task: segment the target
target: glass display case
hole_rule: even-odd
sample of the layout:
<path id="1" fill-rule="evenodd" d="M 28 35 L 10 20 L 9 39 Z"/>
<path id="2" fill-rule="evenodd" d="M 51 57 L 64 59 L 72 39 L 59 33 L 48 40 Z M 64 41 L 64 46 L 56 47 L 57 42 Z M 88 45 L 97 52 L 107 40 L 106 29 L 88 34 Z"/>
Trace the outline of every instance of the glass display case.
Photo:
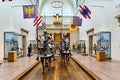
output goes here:
<path id="1" fill-rule="evenodd" d="M 18 56 L 19 54 L 17 53 L 21 52 L 18 50 L 22 49 L 18 46 L 23 42 L 19 42 L 22 41 L 18 38 L 21 36 L 13 32 L 4 32 L 4 59 L 7 59 L 8 57 L 8 52 L 12 51 L 16 51 Z"/>
<path id="2" fill-rule="evenodd" d="M 85 48 L 86 50 L 85 40 L 79 40 L 77 48 L 78 50 L 78 52 L 82 53 L 86 53 L 86 52 Z"/>
<path id="3" fill-rule="evenodd" d="M 95 55 L 96 55 L 96 52 L 105 52 L 105 57 L 107 58 L 111 58 L 111 33 L 109 32 L 100 32 L 98 33 L 93 35 L 93 41 L 92 46 L 93 46 L 92 50 L 92 54 Z"/>
<path id="4" fill-rule="evenodd" d="M 30 44 L 32 44 L 32 51 L 33 53 L 37 53 L 37 47 L 36 42 L 37 44 L 36 40 L 30 40 Z"/>

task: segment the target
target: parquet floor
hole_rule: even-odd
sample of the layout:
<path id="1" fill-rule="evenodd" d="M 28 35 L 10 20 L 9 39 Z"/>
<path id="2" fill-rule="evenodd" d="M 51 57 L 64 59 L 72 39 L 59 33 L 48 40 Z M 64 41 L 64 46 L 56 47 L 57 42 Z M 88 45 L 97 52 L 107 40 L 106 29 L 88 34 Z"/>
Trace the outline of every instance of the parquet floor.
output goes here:
<path id="1" fill-rule="evenodd" d="M 53 63 L 52 61 L 51 68 L 49 71 L 46 67 L 45 72 L 45 73 L 43 76 L 42 71 L 42 66 L 40 62 L 35 68 L 34 68 L 26 74 L 21 78 L 18 80 L 94 80 L 90 75 L 81 68 L 71 59 L 70 60 L 68 64 L 64 64 L 60 59 L 61 58 L 57 57 L 57 61 L 56 59 Z"/>

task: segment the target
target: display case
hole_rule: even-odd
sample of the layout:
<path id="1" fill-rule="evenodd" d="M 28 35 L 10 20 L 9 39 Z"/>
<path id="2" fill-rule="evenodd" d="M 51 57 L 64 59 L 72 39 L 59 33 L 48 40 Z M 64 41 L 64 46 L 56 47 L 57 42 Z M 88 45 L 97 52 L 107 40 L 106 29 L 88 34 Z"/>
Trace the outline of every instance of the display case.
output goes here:
<path id="1" fill-rule="evenodd" d="M 22 40 L 20 39 L 21 35 L 13 32 L 4 32 L 4 59 L 8 59 L 8 53 L 12 51 L 14 51 L 18 54 L 16 55 L 19 56 L 21 48 L 20 45 L 22 45 Z"/>
<path id="2" fill-rule="evenodd" d="M 36 42 L 37 44 L 36 40 L 30 40 L 30 44 L 32 44 L 32 51 L 33 53 L 37 53 L 37 49 L 38 51 L 37 47 Z"/>
<path id="3" fill-rule="evenodd" d="M 105 52 L 105 58 L 111 58 L 111 33 L 109 32 L 100 32 L 93 35 L 93 37 L 92 48 L 93 46 L 92 50 L 92 54 L 95 55 L 96 55 L 97 52 Z"/>
<path id="4" fill-rule="evenodd" d="M 79 41 L 77 46 L 78 52 L 82 53 L 86 53 L 86 49 L 85 40 L 79 40 Z"/>

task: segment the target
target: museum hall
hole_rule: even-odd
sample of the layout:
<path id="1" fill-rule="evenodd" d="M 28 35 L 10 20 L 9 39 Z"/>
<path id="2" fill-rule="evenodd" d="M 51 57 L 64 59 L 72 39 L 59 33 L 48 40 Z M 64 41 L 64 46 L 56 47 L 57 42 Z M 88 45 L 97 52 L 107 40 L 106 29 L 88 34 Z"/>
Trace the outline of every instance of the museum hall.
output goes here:
<path id="1" fill-rule="evenodd" d="M 1 0 L 0 3 L 0 61 L 0 80 L 120 80 L 120 22 L 120 0 Z"/>

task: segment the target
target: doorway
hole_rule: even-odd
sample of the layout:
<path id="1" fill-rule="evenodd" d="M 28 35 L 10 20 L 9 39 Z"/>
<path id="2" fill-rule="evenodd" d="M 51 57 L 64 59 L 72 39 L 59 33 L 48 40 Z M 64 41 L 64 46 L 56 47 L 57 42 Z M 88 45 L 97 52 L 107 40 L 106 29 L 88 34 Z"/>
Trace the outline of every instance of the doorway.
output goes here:
<path id="1" fill-rule="evenodd" d="M 55 44 L 60 44 L 61 37 L 61 33 L 54 33 L 54 38 Z"/>
<path id="2" fill-rule="evenodd" d="M 93 43 L 93 37 L 91 36 L 89 36 L 89 53 L 91 56 L 92 52 L 93 48 L 92 50 L 93 47 L 92 45 Z"/>
<path id="3" fill-rule="evenodd" d="M 27 46 L 26 42 L 27 44 L 26 36 L 23 36 L 22 40 L 23 42 L 23 55 L 26 55 L 27 53 Z"/>

